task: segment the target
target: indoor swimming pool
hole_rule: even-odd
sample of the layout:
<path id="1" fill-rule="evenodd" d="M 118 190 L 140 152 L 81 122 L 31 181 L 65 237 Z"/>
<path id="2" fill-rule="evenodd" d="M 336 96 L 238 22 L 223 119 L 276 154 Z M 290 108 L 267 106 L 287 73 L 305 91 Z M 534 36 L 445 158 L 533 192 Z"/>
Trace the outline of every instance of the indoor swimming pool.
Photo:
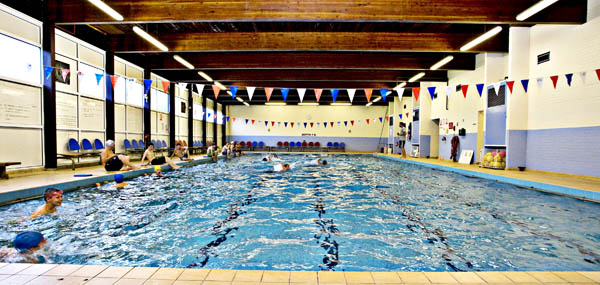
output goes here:
<path id="1" fill-rule="evenodd" d="M 203 164 L 168 172 L 165 178 L 143 176 L 127 181 L 130 185 L 118 191 L 111 183 L 67 193 L 57 215 L 44 216 L 34 220 L 21 220 L 42 204 L 41 199 L 0 207 L 0 245 L 8 245 L 16 233 L 26 230 L 41 231 L 49 241 L 46 255 L 52 263 L 100 265 L 230 269 L 374 271 L 529 271 L 600 270 L 600 204 L 531 190 L 484 179 L 473 178 L 400 162 L 394 162 L 366 155 L 339 155 L 323 157 L 330 164 L 319 167 L 304 166 L 304 162 L 315 158 L 302 155 L 281 155 L 286 163 L 296 163 L 289 172 L 271 173 L 274 162 L 262 162 L 259 155 L 249 155 L 238 159 L 222 160 L 215 164 Z"/>

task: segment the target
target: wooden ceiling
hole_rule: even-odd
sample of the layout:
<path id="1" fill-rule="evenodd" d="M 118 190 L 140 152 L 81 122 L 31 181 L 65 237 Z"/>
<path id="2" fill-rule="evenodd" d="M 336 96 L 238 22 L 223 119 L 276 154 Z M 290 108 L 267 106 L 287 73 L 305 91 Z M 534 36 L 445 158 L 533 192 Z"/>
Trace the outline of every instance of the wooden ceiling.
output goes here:
<path id="1" fill-rule="evenodd" d="M 174 82 L 209 83 L 198 75 L 201 70 L 225 85 L 291 88 L 391 88 L 422 71 L 426 73 L 422 81 L 447 81 L 447 70 L 475 70 L 475 54 L 482 52 L 508 52 L 508 31 L 510 26 L 541 24 L 579 24 L 586 21 L 587 0 L 561 0 L 523 22 L 516 21 L 516 16 L 539 0 L 507 0 L 501 1 L 479 0 L 287 0 L 230 0 L 208 1 L 178 0 L 107 0 L 103 1 L 124 17 L 124 21 L 116 21 L 87 1 L 75 0 L 49 0 L 46 17 L 64 30 L 113 52 L 118 56 L 144 67 Z M 467 52 L 460 52 L 460 46 L 500 24 L 504 28 L 500 34 Z M 170 51 L 162 52 L 132 32 L 133 25 L 145 30 L 167 46 Z M 454 56 L 454 60 L 437 71 L 429 71 L 430 66 L 448 55 Z M 173 55 L 179 55 L 195 66 L 195 70 L 190 70 L 174 60 Z M 264 92 L 259 88 L 251 103 L 264 104 Z M 240 104 L 223 93 L 218 101 L 227 104 Z M 34 0 L 14 0 L 13 6 L 31 6 Z M 364 97 L 358 91 L 355 100 L 356 104 L 366 104 Z M 332 100 L 329 92 L 324 92 L 321 101 L 328 102 Z M 300 101 L 296 93 L 291 91 L 288 101 Z M 341 92 L 338 101 L 348 100 L 346 92 Z M 206 87 L 204 95 L 212 97 L 212 90 Z M 271 100 L 282 100 L 277 90 Z M 242 89 L 238 94 L 247 101 L 247 96 Z M 308 91 L 305 100 L 311 98 Z"/>

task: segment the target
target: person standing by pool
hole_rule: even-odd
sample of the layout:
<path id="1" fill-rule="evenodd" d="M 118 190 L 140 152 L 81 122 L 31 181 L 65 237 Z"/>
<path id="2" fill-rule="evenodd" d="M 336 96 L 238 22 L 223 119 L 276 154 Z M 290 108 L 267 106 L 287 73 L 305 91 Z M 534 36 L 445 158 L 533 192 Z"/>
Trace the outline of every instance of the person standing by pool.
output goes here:
<path id="1" fill-rule="evenodd" d="M 400 122 L 399 127 L 400 125 L 400 132 L 399 132 L 396 134 L 400 137 L 399 138 L 397 146 L 400 147 L 403 159 L 404 158 L 406 158 L 405 145 L 407 132 L 406 131 L 406 126 L 404 122 Z"/>
<path id="2" fill-rule="evenodd" d="M 45 244 L 46 240 L 42 234 L 38 232 L 27 231 L 27 232 L 18 233 L 13 242 L 13 248 L 4 247 L 0 248 L 0 262 L 11 263 L 41 263 L 45 262 L 45 258 L 40 255 L 36 255 L 36 251 L 40 249 Z"/>
<path id="3" fill-rule="evenodd" d="M 130 159 L 129 156 L 123 155 L 116 155 L 114 152 L 115 146 L 115 142 L 112 140 L 106 140 L 106 148 L 101 153 L 101 160 L 105 167 L 106 171 L 132 170 L 136 170 L 140 168 L 130 163 Z M 123 169 L 124 166 L 127 166 L 127 168 Z"/>
<path id="4" fill-rule="evenodd" d="M 57 211 L 56 207 L 62 206 L 63 196 L 63 191 L 59 189 L 53 188 L 49 188 L 45 190 L 44 195 L 45 204 L 39 207 L 34 211 L 30 217 L 32 219 L 42 215 L 54 213 Z"/>
<path id="5" fill-rule="evenodd" d="M 153 143 L 149 143 L 147 149 L 144 153 L 141 160 L 141 165 L 161 165 L 166 163 L 170 165 L 174 170 L 181 168 L 175 164 L 170 158 L 167 158 L 163 156 L 157 157 L 155 157 L 154 152 L 154 145 Z M 144 162 L 147 157 L 149 163 L 145 164 L 144 163 Z"/>
<path id="6" fill-rule="evenodd" d="M 193 159 L 191 157 L 187 148 L 182 149 L 181 143 L 177 142 L 174 150 L 170 158 L 171 160 L 175 157 L 177 157 L 181 159 L 179 160 L 186 161 L 193 161 Z"/>

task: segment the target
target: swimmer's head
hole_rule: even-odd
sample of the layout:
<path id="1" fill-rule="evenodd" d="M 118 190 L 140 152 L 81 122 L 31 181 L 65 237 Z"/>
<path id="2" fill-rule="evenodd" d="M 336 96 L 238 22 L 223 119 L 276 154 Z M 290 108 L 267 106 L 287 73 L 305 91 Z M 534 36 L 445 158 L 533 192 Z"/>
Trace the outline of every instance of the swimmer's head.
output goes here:
<path id="1" fill-rule="evenodd" d="M 109 148 L 114 149 L 115 145 L 115 142 L 112 140 L 107 140 L 106 143 L 106 147 Z"/>
<path id="2" fill-rule="evenodd" d="M 327 165 L 327 161 L 325 160 L 323 160 L 322 163 L 322 165 Z"/>
<path id="3" fill-rule="evenodd" d="M 45 239 L 43 235 L 38 232 L 29 231 L 23 232 L 18 234 L 15 238 L 13 242 L 14 248 L 21 252 L 26 252 L 33 249 L 35 250 L 37 247 L 43 245 Z"/>
<path id="4" fill-rule="evenodd" d="M 265 157 L 261 160 L 263 161 L 267 161 L 269 160 Z"/>
<path id="5" fill-rule="evenodd" d="M 124 178 L 122 174 L 115 174 L 114 177 L 116 183 L 122 183 L 124 180 Z"/>
<path id="6" fill-rule="evenodd" d="M 288 164 L 284 164 L 283 167 L 284 169 L 288 169 L 289 170 L 290 169 L 290 165 Z"/>
<path id="7" fill-rule="evenodd" d="M 44 197 L 45 201 L 47 201 L 53 198 L 58 195 L 61 195 L 62 197 L 63 192 L 62 190 L 55 188 L 47 188 L 44 193 Z"/>

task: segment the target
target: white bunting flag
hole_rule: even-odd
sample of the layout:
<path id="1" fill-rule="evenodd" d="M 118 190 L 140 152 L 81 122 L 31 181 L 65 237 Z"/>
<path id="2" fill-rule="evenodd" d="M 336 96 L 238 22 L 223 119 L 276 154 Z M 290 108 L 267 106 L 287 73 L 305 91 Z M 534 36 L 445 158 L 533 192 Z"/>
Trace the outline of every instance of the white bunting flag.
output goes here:
<path id="1" fill-rule="evenodd" d="M 446 89 L 446 96 L 449 97 L 451 96 L 453 88 L 453 86 L 447 86 Z"/>
<path id="2" fill-rule="evenodd" d="M 493 84 L 494 89 L 497 96 L 498 96 L 499 92 L 499 89 L 502 83 L 503 82 L 497 82 Z"/>
<path id="3" fill-rule="evenodd" d="M 351 103 L 352 103 L 356 90 L 357 89 L 347 89 L 348 95 Z"/>
<path id="4" fill-rule="evenodd" d="M 195 84 L 197 89 L 198 94 L 201 96 L 202 96 L 203 90 L 205 85 L 203 84 Z"/>
<path id="5" fill-rule="evenodd" d="M 584 70 L 583 72 L 579 72 L 579 74 L 581 78 L 584 85 L 586 84 L 586 74 L 587 74 Z"/>
<path id="6" fill-rule="evenodd" d="M 247 92 L 249 97 L 249 101 L 251 101 L 255 90 L 257 88 L 255 87 L 246 87 Z"/>
<path id="7" fill-rule="evenodd" d="M 186 88 L 188 84 L 189 83 L 178 83 L 179 87 L 182 89 L 186 89 Z"/>
<path id="8" fill-rule="evenodd" d="M 541 89 L 543 84 L 543 77 L 540 77 L 536 79 L 537 84 L 539 89 Z"/>
<path id="9" fill-rule="evenodd" d="M 399 97 L 402 98 L 405 88 L 397 88 L 395 89 L 398 94 Z"/>
<path id="10" fill-rule="evenodd" d="M 300 102 L 302 102 L 305 94 L 306 90 L 305 88 L 299 88 L 298 90 L 297 88 L 298 95 L 299 93 Z"/>

